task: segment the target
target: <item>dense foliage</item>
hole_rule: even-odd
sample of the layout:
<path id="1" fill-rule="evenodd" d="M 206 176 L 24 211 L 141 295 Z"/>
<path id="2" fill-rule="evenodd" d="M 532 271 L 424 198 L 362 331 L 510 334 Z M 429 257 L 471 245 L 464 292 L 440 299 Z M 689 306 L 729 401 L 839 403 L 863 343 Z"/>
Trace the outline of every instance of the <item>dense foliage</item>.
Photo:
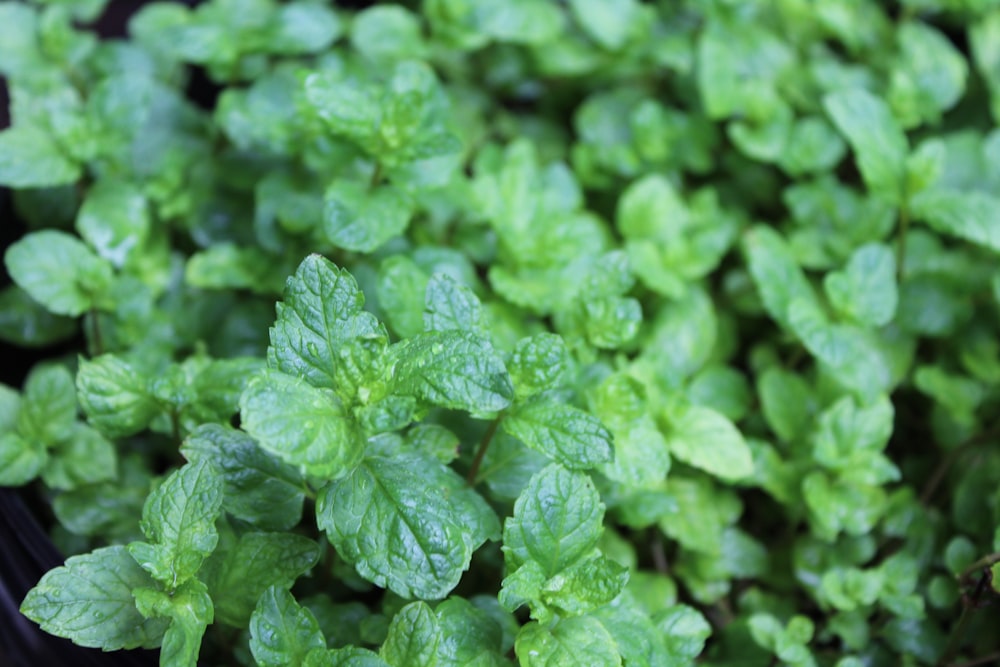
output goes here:
<path id="1" fill-rule="evenodd" d="M 0 71 L 9 83 L 12 125 L 0 133 L 0 175 L 29 229 L 4 255 L 12 284 L 0 291 L 0 338 L 31 349 L 79 350 L 37 363 L 20 389 L 0 385 L 0 485 L 26 486 L 52 505 L 52 537 L 69 558 L 29 592 L 20 609 L 48 632 L 107 650 L 160 646 L 161 665 L 581 665 L 862 667 L 977 664 L 1000 659 L 993 575 L 1000 552 L 1000 212 L 1000 2 L 993 0 L 659 0 L 431 0 L 350 10 L 308 0 L 211 0 L 197 6 L 150 2 L 130 19 L 127 39 L 98 39 L 87 26 L 104 10 L 105 0 L 0 1 Z M 195 99 L 189 92 L 199 79 L 217 94 Z"/>

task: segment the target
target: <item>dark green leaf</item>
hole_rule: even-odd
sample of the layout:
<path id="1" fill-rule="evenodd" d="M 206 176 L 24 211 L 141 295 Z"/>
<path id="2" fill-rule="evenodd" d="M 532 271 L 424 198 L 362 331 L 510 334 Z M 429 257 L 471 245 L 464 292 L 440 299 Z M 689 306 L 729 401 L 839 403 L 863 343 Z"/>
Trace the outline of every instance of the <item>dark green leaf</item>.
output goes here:
<path id="1" fill-rule="evenodd" d="M 261 667 L 283 667 L 302 663 L 306 655 L 313 649 L 326 649 L 326 642 L 313 615 L 298 604 L 293 596 L 284 588 L 273 586 L 262 593 L 250 620 L 250 648 L 254 658 Z"/>

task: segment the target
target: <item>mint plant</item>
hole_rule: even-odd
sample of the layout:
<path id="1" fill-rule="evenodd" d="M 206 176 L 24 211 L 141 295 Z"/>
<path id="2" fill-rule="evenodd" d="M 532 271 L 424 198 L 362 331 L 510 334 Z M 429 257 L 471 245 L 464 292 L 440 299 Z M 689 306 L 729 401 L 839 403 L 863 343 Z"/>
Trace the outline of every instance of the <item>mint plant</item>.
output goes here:
<path id="1" fill-rule="evenodd" d="M 708 2 L 429 0 L 350 9 L 314 0 L 218 0 L 147 3 L 133 12 L 124 39 L 103 38 L 94 31 L 109 2 L 0 1 L 0 72 L 8 83 L 11 125 L 0 131 L 0 176 L 22 228 L 3 256 L 9 280 L 0 290 L 0 340 L 36 355 L 30 372 L 0 385 L 0 482 L 28 500 L 67 559 L 32 585 L 19 611 L 46 632 L 104 652 L 158 648 L 160 665 L 631 666 L 959 667 L 997 662 L 1000 453 L 1000 269 L 1000 4 L 991 0 Z"/>

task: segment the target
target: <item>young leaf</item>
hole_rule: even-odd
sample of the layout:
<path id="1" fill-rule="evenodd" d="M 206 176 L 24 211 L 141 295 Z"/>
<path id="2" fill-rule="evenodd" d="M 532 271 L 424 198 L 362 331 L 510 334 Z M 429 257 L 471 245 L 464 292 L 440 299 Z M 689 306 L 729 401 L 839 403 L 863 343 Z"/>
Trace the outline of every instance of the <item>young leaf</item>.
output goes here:
<path id="1" fill-rule="evenodd" d="M 400 453 L 390 457 L 374 456 L 367 458 L 349 475 L 326 486 L 317 499 L 317 522 L 343 559 L 354 565 L 361 576 L 402 596 L 429 599 L 441 599 L 456 585 L 471 559 L 472 552 L 488 539 L 495 539 L 499 532 L 499 522 L 490 507 L 451 470 L 429 456 L 415 453 Z"/>
<path id="2" fill-rule="evenodd" d="M 892 252 L 886 245 L 871 243 L 858 248 L 852 255 L 844 271 L 828 273 L 824 281 L 824 288 L 832 304 L 837 310 L 860 323 L 872 326 L 883 326 L 893 319 L 898 301 L 898 293 L 896 283 L 896 263 Z"/>
<path id="3" fill-rule="evenodd" d="M 302 664 L 306 655 L 314 649 L 326 649 L 326 641 L 315 618 L 309 610 L 300 606 L 289 592 L 283 588 L 275 586 L 268 589 L 262 594 L 250 619 L 250 649 L 254 658 L 261 667 L 283 667 L 290 665 Z"/>
<path id="4" fill-rule="evenodd" d="M 735 481 L 746 477 L 753 473 L 754 468 L 750 450 L 739 431 L 731 421 L 712 409 L 694 405 L 687 405 L 666 411 L 664 418 L 668 425 L 668 445 L 672 455 L 690 465 L 703 470 L 724 480 Z"/>
<path id="5" fill-rule="evenodd" d="M 463 285 L 447 274 L 439 273 L 431 276 L 427 286 L 423 318 L 425 331 L 446 331 L 450 330 L 475 331 L 479 329 L 482 309 L 479 300 L 468 286 Z"/>
<path id="6" fill-rule="evenodd" d="M 513 397 L 513 388 L 506 368 L 488 340 L 472 332 L 452 330 L 427 332 L 403 341 L 393 348 L 395 367 L 395 387 L 398 392 L 411 394 L 433 405 L 477 413 L 493 412 L 507 408 Z"/>
<path id="7" fill-rule="evenodd" d="M 744 250 L 747 256 L 748 268 L 767 311 L 777 322 L 785 326 L 789 326 L 789 310 L 792 303 L 801 300 L 813 303 L 816 299 L 814 292 L 784 239 L 771 228 L 759 226 L 750 230 L 744 238 Z"/>
<path id="8" fill-rule="evenodd" d="M 604 507 L 591 479 L 583 473 L 569 471 L 557 464 L 552 464 L 532 477 L 514 506 L 514 514 L 505 521 L 503 538 L 505 554 L 512 567 L 516 568 L 529 561 L 535 561 L 541 565 L 546 576 L 551 577 L 588 555 L 595 547 L 603 529 Z"/>
<path id="9" fill-rule="evenodd" d="M 110 263 L 94 254 L 92 250 L 76 238 L 64 232 L 53 230 L 44 230 L 29 234 L 9 247 L 5 255 L 5 264 L 13 280 L 33 298 L 54 313 L 60 315 L 77 316 L 93 308 L 102 307 L 112 281 L 112 268 Z"/>
<path id="10" fill-rule="evenodd" d="M 203 637 L 206 627 L 214 621 L 214 609 L 205 584 L 197 579 L 190 579 L 169 594 L 161 590 L 148 588 L 139 588 L 134 591 L 137 609 L 147 618 L 170 618 L 171 622 L 164 635 L 160 651 L 161 664 L 182 667 L 196 667 Z"/>
<path id="11" fill-rule="evenodd" d="M 402 338 L 409 338 L 424 331 L 424 312 L 425 296 L 430 277 L 413 261 L 405 255 L 393 255 L 382 262 L 379 268 L 378 280 L 376 284 L 376 294 L 385 319 L 396 334 Z"/>
<path id="12" fill-rule="evenodd" d="M 82 646 L 113 650 L 143 647 L 158 647 L 169 622 L 165 619 L 145 619 L 136 608 L 132 590 L 155 585 L 149 575 L 137 565 L 123 545 L 95 549 L 92 553 L 70 557 L 64 565 L 48 572 L 28 594 L 21 606 L 21 612 L 41 626 L 46 632 L 70 639 Z"/>
<path id="13" fill-rule="evenodd" d="M 884 101 L 864 89 L 850 89 L 828 94 L 823 100 L 823 106 L 839 130 L 843 134 L 854 150 L 859 169 L 867 187 L 874 196 L 888 199 L 891 203 L 898 204 L 904 195 L 905 175 L 905 162 L 909 149 L 907 138 Z"/>
<path id="14" fill-rule="evenodd" d="M 578 408 L 539 397 L 535 397 L 515 407 L 501 421 L 502 429 L 530 447 L 545 454 L 571 470 L 588 469 L 613 459 L 612 436 L 596 417 Z"/>
<path id="15" fill-rule="evenodd" d="M 436 667 L 438 663 L 437 657 L 438 645 L 443 639 L 437 618 L 429 606 L 423 602 L 414 602 L 405 606 L 396 613 L 389 628 L 387 637 L 380 650 L 380 657 L 394 667 Z"/>
<path id="16" fill-rule="evenodd" d="M 224 482 L 223 509 L 237 518 L 263 529 L 286 530 L 297 524 L 301 519 L 304 496 L 304 484 L 300 474 L 293 466 L 284 463 L 261 449 L 253 439 L 244 433 L 216 424 L 205 424 L 190 434 L 181 447 L 181 454 L 190 462 L 209 461 L 221 473 Z"/>
<path id="17" fill-rule="evenodd" d="M 251 381 L 240 400 L 242 426 L 266 450 L 292 465 L 303 466 L 310 475 L 331 479 L 347 474 L 360 460 L 364 452 L 364 441 L 353 418 L 332 390 L 312 386 L 303 380 L 268 369 Z"/>
<path id="18" fill-rule="evenodd" d="M 50 458 L 41 473 L 43 481 L 52 488 L 70 490 L 82 485 L 96 483 L 115 478 L 117 473 L 117 457 L 114 445 L 97 431 L 84 424 L 75 423 L 67 439 L 55 445 L 50 451 Z"/>
<path id="19" fill-rule="evenodd" d="M 352 393 L 353 387 L 343 387 L 337 370 L 341 364 L 340 351 L 347 342 L 358 339 L 379 347 L 385 344 L 387 336 L 384 329 L 374 316 L 362 310 L 365 298 L 351 274 L 318 255 L 310 255 L 300 264 L 294 276 L 288 280 L 283 301 L 277 305 L 278 318 L 270 332 L 271 344 L 268 350 L 269 365 L 287 374 L 303 378 L 315 387 L 333 389 L 345 396 Z"/>
<path id="20" fill-rule="evenodd" d="M 616 667 L 622 664 L 614 639 L 598 620 L 585 616 L 563 618 L 553 626 L 545 626 L 533 621 L 522 627 L 516 639 L 515 650 L 520 664 L 526 667 L 540 667 L 591 664 L 606 667 Z"/>
<path id="21" fill-rule="evenodd" d="M 173 473 L 149 496 L 143 509 L 141 528 L 151 543 L 135 542 L 129 545 L 129 551 L 140 565 L 156 579 L 172 590 L 195 575 L 203 562 L 214 550 L 219 538 L 214 523 L 221 509 L 222 499 L 222 480 L 219 474 L 207 461 L 185 465 Z"/>
<path id="22" fill-rule="evenodd" d="M 160 411 L 160 407 L 151 392 L 148 381 L 144 378 L 125 361 L 114 355 L 107 354 L 90 360 L 80 359 L 76 383 L 80 404 L 90 423 L 107 436 L 112 438 L 130 435 L 145 429 Z"/>
<path id="23" fill-rule="evenodd" d="M 582 615 L 595 610 L 612 601 L 622 592 L 629 578 L 629 573 L 627 568 L 603 556 L 581 560 L 550 578 L 540 587 L 539 596 L 545 605 L 559 610 L 561 615 L 570 616 Z"/>
<path id="24" fill-rule="evenodd" d="M 556 388 L 567 373 L 570 365 L 569 351 L 560 335 L 545 332 L 536 334 L 519 340 L 512 354 L 508 367 L 517 398 L 522 399 L 547 390 Z"/>

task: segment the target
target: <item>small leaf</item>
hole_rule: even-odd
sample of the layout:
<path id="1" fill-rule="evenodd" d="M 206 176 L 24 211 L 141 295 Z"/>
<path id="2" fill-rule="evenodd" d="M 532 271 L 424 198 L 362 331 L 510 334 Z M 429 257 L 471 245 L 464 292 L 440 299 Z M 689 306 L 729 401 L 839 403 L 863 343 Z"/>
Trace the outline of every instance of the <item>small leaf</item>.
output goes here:
<path id="1" fill-rule="evenodd" d="M 126 648 L 151 648 L 159 646 L 169 622 L 164 619 L 144 619 L 135 606 L 132 590 L 155 585 L 153 580 L 130 556 L 125 547 L 120 545 L 98 549 L 90 553 L 69 558 L 64 565 L 48 572 L 28 594 L 21 606 L 21 612 L 41 626 L 46 632 L 73 640 L 77 644 L 111 651 Z"/>
<path id="2" fill-rule="evenodd" d="M 196 667 L 203 637 L 206 627 L 213 622 L 214 616 L 212 601 L 204 584 L 199 579 L 190 579 L 171 593 L 149 588 L 139 588 L 134 591 L 137 609 L 148 618 L 170 618 L 171 622 L 164 636 L 160 650 L 161 664 L 182 667 Z"/>
<path id="3" fill-rule="evenodd" d="M 352 415 L 345 409 L 340 400 L 331 390 L 315 387 L 298 378 L 267 369 L 252 380 L 240 399 L 242 427 L 266 450 L 292 465 L 303 466 L 310 475 L 330 479 L 345 475 L 360 461 L 364 451 L 364 441 Z"/>
<path id="4" fill-rule="evenodd" d="M 33 348 L 44 347 L 68 339 L 77 332 L 77 323 L 74 319 L 54 314 L 49 311 L 41 304 L 30 297 L 26 291 L 16 285 L 11 285 L 0 291 L 0 340 L 11 343 L 20 347 Z"/>
<path id="5" fill-rule="evenodd" d="M 423 602 L 414 602 L 405 606 L 396 613 L 390 625 L 387 637 L 380 650 L 380 657 L 394 667 L 434 667 L 438 666 L 437 654 L 438 644 L 443 640 L 437 618 L 429 606 Z"/>
<path id="6" fill-rule="evenodd" d="M 784 239 L 773 229 L 761 225 L 750 230 L 744 238 L 744 246 L 749 270 L 767 311 L 775 321 L 785 326 L 789 326 L 789 310 L 792 303 L 801 300 L 814 303 L 816 297 L 802 270 Z"/>
<path id="7" fill-rule="evenodd" d="M 12 279 L 33 298 L 57 315 L 77 316 L 93 308 L 102 307 L 112 280 L 112 268 L 109 262 L 99 257 L 77 238 L 64 232 L 53 230 L 44 230 L 28 234 L 8 248 L 5 255 L 5 262 Z"/>
<path id="8" fill-rule="evenodd" d="M 39 441 L 42 445 L 51 446 L 70 437 L 73 433 L 76 422 L 76 392 L 72 376 L 64 366 L 57 365 L 35 366 L 26 380 L 17 417 L 17 429 L 20 435 L 26 439 Z"/>
<path id="9" fill-rule="evenodd" d="M 569 5 L 574 17 L 588 35 L 602 47 L 612 51 L 621 49 L 626 43 L 639 16 L 640 6 L 633 0 L 622 2 L 618 0 L 571 0 Z"/>
<path id="10" fill-rule="evenodd" d="M 477 413 L 493 412 L 506 408 L 513 398 L 513 388 L 506 368 L 488 340 L 472 332 L 455 330 L 440 332 L 427 332 L 403 341 L 393 348 L 395 361 L 395 391 L 411 394 L 433 405 Z"/>
<path id="11" fill-rule="evenodd" d="M 412 213 L 410 205 L 405 196 L 398 190 L 390 185 L 383 185 L 371 190 L 367 185 L 350 181 L 339 181 L 326 190 L 323 229 L 327 239 L 337 247 L 356 252 L 370 253 L 406 230 Z"/>
<path id="12" fill-rule="evenodd" d="M 665 418 L 669 426 L 668 445 L 672 455 L 688 464 L 727 481 L 735 481 L 751 475 L 754 469 L 750 450 L 740 432 L 730 420 L 714 410 L 700 406 L 689 405 L 667 411 Z"/>
<path id="13" fill-rule="evenodd" d="M 535 397 L 516 407 L 503 418 L 501 425 L 504 431 L 517 438 L 532 448 L 543 453 L 570 469 L 588 469 L 613 459 L 612 436 L 598 418 L 576 407 L 548 400 L 543 397 Z"/>
<path id="14" fill-rule="evenodd" d="M 557 387 L 569 370 L 570 362 L 569 352 L 562 337 L 554 333 L 543 332 L 519 340 L 512 354 L 508 367 L 517 397 L 521 399 Z"/>
<path id="15" fill-rule="evenodd" d="M 80 404 L 90 423 L 107 436 L 113 438 L 131 435 L 144 430 L 160 411 L 160 406 L 153 396 L 147 379 L 143 377 L 125 361 L 115 355 L 107 354 L 90 360 L 80 359 L 76 383 Z"/>
<path id="16" fill-rule="evenodd" d="M 472 602 L 460 597 L 451 597 L 435 607 L 441 637 L 437 647 L 438 667 L 464 667 L 469 664 L 484 667 L 497 667 L 508 664 L 503 656 L 503 630 L 499 622 L 486 611 L 476 606 Z"/>
<path id="17" fill-rule="evenodd" d="M 482 308 L 479 300 L 470 288 L 460 283 L 447 274 L 438 273 L 431 276 L 427 285 L 423 318 L 425 331 L 446 331 L 450 330 L 475 331 L 479 329 L 482 316 Z"/>
<path id="18" fill-rule="evenodd" d="M 515 650 L 520 664 L 526 667 L 547 667 L 591 664 L 606 667 L 616 667 L 622 664 L 614 639 L 598 620 L 585 616 L 562 618 L 555 626 L 547 627 L 533 621 L 522 627 L 516 639 Z"/>
<path id="19" fill-rule="evenodd" d="M 823 100 L 823 105 L 840 132 L 844 135 L 854 151 L 859 169 L 870 192 L 877 197 L 883 197 L 894 203 L 899 203 L 904 195 L 903 189 L 905 181 L 905 162 L 909 149 L 907 138 L 885 102 L 864 89 L 849 89 L 828 94 Z"/>
<path id="20" fill-rule="evenodd" d="M 87 193 L 76 220 L 76 227 L 82 237 L 103 257 L 120 269 L 129 258 L 145 241 L 150 229 L 151 221 L 146 199 L 141 190 L 133 184 L 123 181 L 100 179 Z"/>
<path id="21" fill-rule="evenodd" d="M 35 478 L 46 464 L 48 457 L 46 449 L 42 443 L 33 439 L 26 439 L 15 432 L 8 432 L 0 435 L 0 486 L 20 486 L 26 484 Z"/>
<path id="22" fill-rule="evenodd" d="M 569 471 L 557 464 L 552 464 L 533 476 L 514 506 L 514 514 L 505 521 L 503 539 L 505 556 L 515 569 L 528 561 L 535 561 L 541 565 L 545 574 L 550 577 L 575 563 L 589 554 L 595 547 L 603 529 L 604 507 L 591 479 L 583 473 Z"/>
<path id="23" fill-rule="evenodd" d="M 283 588 L 271 587 L 262 594 L 250 619 L 250 651 L 260 667 L 281 667 L 302 664 L 307 654 L 314 649 L 326 649 L 326 641 L 315 618 L 309 610 L 300 606 L 289 592 Z"/>
<path id="24" fill-rule="evenodd" d="M 74 183 L 81 178 L 82 171 L 80 166 L 62 151 L 52 136 L 39 128 L 29 125 L 20 125 L 0 131 L 0 184 L 16 189 L 49 187 Z"/>
<path id="25" fill-rule="evenodd" d="M 138 563 L 156 579 L 172 589 L 184 583 L 198 572 L 202 563 L 214 550 L 219 538 L 214 523 L 221 509 L 222 499 L 222 478 L 209 463 L 205 461 L 186 465 L 172 473 L 147 499 L 143 511 L 141 526 L 150 543 L 136 542 L 129 545 L 129 550 Z"/>
<path id="26" fill-rule="evenodd" d="M 398 453 L 391 457 L 373 456 L 366 459 L 346 477 L 327 485 L 317 499 L 317 522 L 343 559 L 354 565 L 361 576 L 404 597 L 442 599 L 458 582 L 462 573 L 469 565 L 473 551 L 487 539 L 495 539 L 499 532 L 499 521 L 489 506 L 452 470 L 429 456 L 415 453 Z"/>
<path id="27" fill-rule="evenodd" d="M 268 351 L 269 365 L 289 375 L 305 378 L 313 386 L 337 390 L 346 398 L 354 388 L 346 386 L 338 370 L 342 364 L 341 351 L 348 341 L 357 340 L 378 350 L 387 343 L 385 329 L 371 313 L 363 311 L 364 297 L 352 275 L 319 255 L 311 255 L 303 261 L 287 284 L 283 301 L 277 305 L 278 318 L 270 332 L 271 344 Z"/>
<path id="28" fill-rule="evenodd" d="M 49 461 L 42 471 L 42 478 L 49 487 L 64 490 L 70 490 L 83 485 L 95 483 L 116 478 L 117 458 L 115 446 L 97 431 L 84 424 L 75 423 L 67 438 L 53 447 L 50 451 Z"/>
<path id="29" fill-rule="evenodd" d="M 914 196 L 910 204 L 911 215 L 915 219 L 923 221 L 936 231 L 953 236 L 1000 253 L 1000 226 L 996 221 L 996 212 L 1000 207 L 1000 198 L 983 192 L 962 192 L 946 190 L 927 190 Z"/>
<path id="30" fill-rule="evenodd" d="M 893 319 L 898 301 L 898 292 L 896 284 L 896 265 L 894 255 L 888 247 L 882 244 L 870 243 L 859 248 L 852 254 L 845 271 L 828 273 L 824 281 L 824 287 L 832 304 L 837 310 L 860 323 L 875 326 L 883 326 Z"/>

